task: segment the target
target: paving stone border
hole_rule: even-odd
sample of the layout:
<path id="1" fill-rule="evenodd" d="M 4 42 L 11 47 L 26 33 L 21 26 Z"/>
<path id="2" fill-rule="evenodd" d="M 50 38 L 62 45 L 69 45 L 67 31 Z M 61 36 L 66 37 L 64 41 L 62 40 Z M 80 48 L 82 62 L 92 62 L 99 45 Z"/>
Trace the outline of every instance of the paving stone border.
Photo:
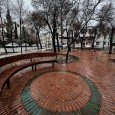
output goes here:
<path id="1" fill-rule="evenodd" d="M 25 108 L 30 115 L 94 115 L 98 114 L 101 106 L 101 99 L 102 97 L 100 93 L 95 84 L 96 83 L 94 83 L 89 79 L 85 76 L 79 73 L 70 71 L 51 70 L 52 71 L 48 71 L 40 73 L 32 77 L 26 84 L 24 88 L 21 93 L 21 96 L 23 104 L 25 107 Z M 80 77 L 85 80 L 85 81 L 89 86 L 92 93 L 90 98 L 84 108 L 82 108 L 79 110 L 67 112 L 55 113 L 52 112 L 44 109 L 39 106 L 31 96 L 30 91 L 30 87 L 32 82 L 38 77 L 46 73 L 48 73 L 49 72 L 66 72 L 71 73 Z"/>

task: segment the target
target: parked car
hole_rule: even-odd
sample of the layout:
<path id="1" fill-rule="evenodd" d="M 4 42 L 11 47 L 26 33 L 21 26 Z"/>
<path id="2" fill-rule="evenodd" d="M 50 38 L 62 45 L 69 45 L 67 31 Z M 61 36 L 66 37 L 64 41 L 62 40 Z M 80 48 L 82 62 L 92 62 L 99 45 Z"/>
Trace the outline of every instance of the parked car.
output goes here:
<path id="1" fill-rule="evenodd" d="M 34 47 L 38 47 L 37 46 L 36 44 L 34 44 L 30 46 Z M 42 44 L 42 48 L 46 48 L 45 44 Z M 40 44 L 37 45 L 40 47 Z"/>

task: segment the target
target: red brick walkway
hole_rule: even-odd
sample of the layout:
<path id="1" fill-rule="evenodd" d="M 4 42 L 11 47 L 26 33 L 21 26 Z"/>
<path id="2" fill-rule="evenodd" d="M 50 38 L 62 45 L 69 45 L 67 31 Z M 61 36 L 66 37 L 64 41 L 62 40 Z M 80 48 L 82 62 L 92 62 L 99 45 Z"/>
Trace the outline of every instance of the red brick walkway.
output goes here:
<path id="1" fill-rule="evenodd" d="M 114 115 L 115 113 L 115 63 L 114 63 L 107 59 L 115 59 L 115 54 L 109 55 L 99 51 L 95 52 L 83 51 L 84 52 L 78 51 L 72 51 L 71 54 L 77 56 L 81 59 L 77 62 L 65 64 L 56 64 L 55 69 L 60 70 L 67 70 L 80 73 L 86 76 L 93 82 L 94 82 L 100 92 L 102 96 L 102 104 L 101 108 L 99 112 L 99 115 Z M 88 99 L 89 98 L 91 93 L 89 87 L 84 80 L 79 77 L 72 75 L 74 74 L 58 73 L 57 77 L 55 71 L 54 73 L 46 74 L 34 80 L 31 85 L 31 94 L 34 99 L 37 103 L 43 107 L 52 110 L 50 111 L 54 111 L 56 106 L 51 108 L 47 106 L 44 106 L 38 99 L 38 95 L 40 100 L 41 99 L 46 100 L 47 95 L 51 101 L 49 101 L 49 105 L 51 105 L 51 102 L 55 102 L 57 100 L 61 101 L 70 100 L 76 99 L 81 95 L 87 96 L 87 100 L 82 98 L 81 100 L 83 100 L 82 104 L 80 108 L 86 104 Z M 7 91 L 5 88 L 1 97 L 3 104 L 7 112 L 12 115 L 28 115 L 28 113 L 25 108 L 21 100 L 21 96 L 20 95 L 23 88 L 28 80 L 33 77 L 33 75 L 37 74 L 41 72 L 49 70 L 53 70 L 53 68 L 49 65 L 43 65 L 40 67 L 37 68 L 39 69 L 35 72 L 31 72 L 33 71 L 27 69 L 26 71 L 20 72 L 20 74 L 16 74 L 14 78 L 12 80 L 12 86 L 11 90 Z M 77 82 L 77 85 L 73 84 L 72 84 L 71 80 Z M 78 108 L 77 107 L 73 106 L 69 108 L 73 108 L 71 110 Z M 61 108 L 63 108 L 62 105 L 57 105 Z M 52 77 L 49 81 L 48 76 Z M 72 89 L 72 93 L 72 94 L 68 92 L 71 92 L 70 89 Z M 50 91 L 47 90 L 50 88 Z M 58 79 L 61 78 L 62 80 Z M 56 97 L 53 99 L 51 98 Z M 82 83 L 82 84 L 79 83 L 83 82 Z M 66 109 L 62 110 L 65 111 L 65 110 Z M 66 80 L 65 78 L 66 75 Z"/>

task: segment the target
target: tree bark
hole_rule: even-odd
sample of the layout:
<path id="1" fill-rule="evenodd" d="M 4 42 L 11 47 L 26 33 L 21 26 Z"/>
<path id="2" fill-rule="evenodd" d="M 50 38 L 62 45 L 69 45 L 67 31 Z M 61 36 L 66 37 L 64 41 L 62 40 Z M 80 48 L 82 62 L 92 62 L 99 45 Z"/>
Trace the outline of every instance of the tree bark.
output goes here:
<path id="1" fill-rule="evenodd" d="M 42 46 L 39 34 L 39 30 L 37 30 L 37 34 L 40 46 L 40 47 L 42 50 Z"/>
<path id="2" fill-rule="evenodd" d="M 60 52 L 59 45 L 58 33 L 56 34 L 57 44 L 58 52 Z"/>
<path id="3" fill-rule="evenodd" d="M 55 7 L 54 11 L 53 24 L 53 34 L 52 38 L 53 44 L 54 52 L 56 52 L 55 40 L 56 34 L 56 9 Z"/>
<path id="4" fill-rule="evenodd" d="M 25 51 L 27 51 L 27 42 L 25 30 L 23 25 L 23 35 L 25 43 Z"/>
<path id="5" fill-rule="evenodd" d="M 110 39 L 110 43 L 109 54 L 113 53 L 112 52 L 112 43 L 113 39 L 114 31 L 115 28 L 112 27 Z"/>
<path id="6" fill-rule="evenodd" d="M 104 36 L 103 45 L 103 51 L 104 49 L 104 48 L 106 36 Z"/>
<path id="7" fill-rule="evenodd" d="M 22 30 L 21 25 L 22 24 L 21 21 L 22 21 L 20 16 L 20 41 L 21 45 L 20 43 L 21 51 L 21 55 L 23 51 L 22 50 L 22 39 L 21 34 Z"/>
<path id="8" fill-rule="evenodd" d="M 11 36 L 12 48 L 14 54 L 14 49 L 12 36 L 12 29 L 11 31 Z"/>
<path id="9" fill-rule="evenodd" d="M 62 30 L 63 32 L 62 28 L 63 30 L 63 26 L 62 23 L 63 25 L 62 13 L 62 7 L 61 10 L 61 47 L 63 51 L 63 38 L 62 35 L 63 37 Z"/>
<path id="10" fill-rule="evenodd" d="M 71 48 L 69 44 L 68 47 L 66 57 L 66 64 L 68 61 L 68 57 L 69 53 L 71 50 Z M 68 31 L 67 33 L 67 40 L 68 38 Z"/>
<path id="11" fill-rule="evenodd" d="M 36 30 L 36 45 L 39 51 L 38 41 L 37 36 L 38 38 L 37 32 Z"/>
<path id="12" fill-rule="evenodd" d="M 94 28 L 95 32 L 94 30 L 94 37 L 92 43 L 92 49 L 94 49 L 94 45 L 96 38 L 97 34 L 97 30 L 98 29 Z"/>
<path id="13" fill-rule="evenodd" d="M 83 40 L 84 42 L 83 38 L 80 38 L 81 49 L 83 50 Z"/>

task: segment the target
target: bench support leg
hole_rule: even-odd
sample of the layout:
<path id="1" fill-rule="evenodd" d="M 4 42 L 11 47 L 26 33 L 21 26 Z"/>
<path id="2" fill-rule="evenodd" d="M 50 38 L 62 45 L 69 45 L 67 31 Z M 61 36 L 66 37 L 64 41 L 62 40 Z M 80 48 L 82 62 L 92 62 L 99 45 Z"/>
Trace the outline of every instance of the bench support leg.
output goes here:
<path id="1" fill-rule="evenodd" d="M 32 66 L 32 72 L 34 69 L 33 64 Z"/>
<path id="2" fill-rule="evenodd" d="M 10 89 L 10 79 L 8 79 L 7 82 L 7 89 Z"/>
<path id="3" fill-rule="evenodd" d="M 35 66 L 35 72 L 36 70 L 36 64 Z"/>

